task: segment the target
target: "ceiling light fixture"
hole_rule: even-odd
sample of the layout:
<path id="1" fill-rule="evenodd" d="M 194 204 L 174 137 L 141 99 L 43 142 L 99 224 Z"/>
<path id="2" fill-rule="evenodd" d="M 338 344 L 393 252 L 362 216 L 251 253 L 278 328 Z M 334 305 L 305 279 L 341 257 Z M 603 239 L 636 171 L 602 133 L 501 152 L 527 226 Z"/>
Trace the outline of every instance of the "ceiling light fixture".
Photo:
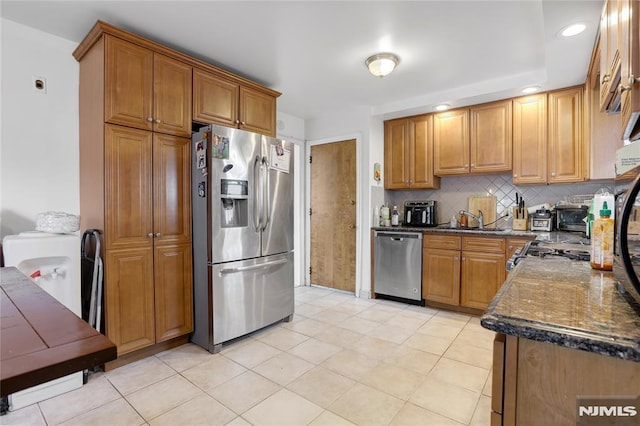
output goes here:
<path id="1" fill-rule="evenodd" d="M 540 86 L 531 86 L 523 89 L 522 92 L 524 94 L 532 94 L 537 92 L 541 89 Z"/>
<path id="2" fill-rule="evenodd" d="M 399 63 L 399 58 L 395 54 L 389 53 L 380 53 L 373 55 L 366 59 L 365 64 L 369 70 L 372 75 L 382 78 L 391 73 Z"/>
<path id="3" fill-rule="evenodd" d="M 561 31 L 561 35 L 565 37 L 569 37 L 574 36 L 581 33 L 586 29 L 586 25 L 582 23 L 577 23 L 568 26 Z"/>
<path id="4" fill-rule="evenodd" d="M 439 104 L 441 105 L 437 105 L 435 108 L 436 111 L 444 111 L 448 109 L 449 109 L 450 105 L 448 104 Z"/>

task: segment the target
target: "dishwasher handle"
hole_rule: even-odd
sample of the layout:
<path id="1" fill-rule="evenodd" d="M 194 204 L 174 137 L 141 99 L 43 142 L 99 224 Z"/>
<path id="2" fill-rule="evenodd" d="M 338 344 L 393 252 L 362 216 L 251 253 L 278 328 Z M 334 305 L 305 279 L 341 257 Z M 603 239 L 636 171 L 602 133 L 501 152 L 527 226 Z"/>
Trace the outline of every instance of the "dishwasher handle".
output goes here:
<path id="1" fill-rule="evenodd" d="M 392 231 L 375 231 L 375 237 L 391 237 L 392 240 L 397 241 L 402 241 L 406 238 L 407 239 L 416 239 L 421 240 L 424 234 L 420 233 L 394 232 Z"/>

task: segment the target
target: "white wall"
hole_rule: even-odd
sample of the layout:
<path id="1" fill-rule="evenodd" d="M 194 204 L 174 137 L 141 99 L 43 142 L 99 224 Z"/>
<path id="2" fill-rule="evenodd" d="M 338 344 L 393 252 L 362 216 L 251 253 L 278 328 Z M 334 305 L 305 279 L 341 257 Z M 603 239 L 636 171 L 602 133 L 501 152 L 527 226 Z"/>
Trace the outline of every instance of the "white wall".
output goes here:
<path id="1" fill-rule="evenodd" d="M 0 153 L 0 237 L 34 229 L 37 213 L 51 210 L 79 214 L 78 92 L 78 64 L 71 54 L 77 44 L 1 18 L 1 51 L 0 82 L 1 86 Z M 46 77 L 46 94 L 36 93 L 33 89 L 32 76 Z"/>

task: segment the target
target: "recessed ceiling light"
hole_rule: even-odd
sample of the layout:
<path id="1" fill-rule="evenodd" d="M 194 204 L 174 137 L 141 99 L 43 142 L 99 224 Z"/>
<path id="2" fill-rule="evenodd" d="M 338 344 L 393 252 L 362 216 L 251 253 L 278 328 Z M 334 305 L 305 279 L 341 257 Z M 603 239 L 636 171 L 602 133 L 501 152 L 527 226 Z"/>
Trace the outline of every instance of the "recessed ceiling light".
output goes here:
<path id="1" fill-rule="evenodd" d="M 541 89 L 540 86 L 531 86 L 523 89 L 522 92 L 524 94 L 532 94 L 537 92 Z"/>
<path id="2" fill-rule="evenodd" d="M 569 37 L 574 36 L 581 33 L 586 29 L 586 25 L 582 23 L 577 23 L 569 26 L 565 28 L 561 31 L 561 35 L 565 37 Z"/>
<path id="3" fill-rule="evenodd" d="M 436 111 L 444 111 L 448 109 L 449 109 L 450 105 L 448 104 L 439 104 L 441 105 L 437 105 L 435 108 Z"/>

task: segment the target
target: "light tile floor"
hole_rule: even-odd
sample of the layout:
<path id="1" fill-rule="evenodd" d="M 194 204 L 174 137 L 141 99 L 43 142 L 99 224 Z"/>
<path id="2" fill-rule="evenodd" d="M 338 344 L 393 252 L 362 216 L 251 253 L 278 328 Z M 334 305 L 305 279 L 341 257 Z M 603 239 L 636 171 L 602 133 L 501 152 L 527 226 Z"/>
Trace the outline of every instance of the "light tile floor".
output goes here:
<path id="1" fill-rule="evenodd" d="M 12 412 L 0 418 L 1 425 L 250 425 L 489 425 L 493 333 L 480 327 L 479 318 L 389 301 L 357 299 L 352 295 L 319 287 L 296 287 L 296 312 L 292 323 L 280 323 L 223 346 L 221 353 L 213 355 L 194 345 L 185 345 L 110 371 L 91 375 L 88 383 L 82 388 Z"/>

